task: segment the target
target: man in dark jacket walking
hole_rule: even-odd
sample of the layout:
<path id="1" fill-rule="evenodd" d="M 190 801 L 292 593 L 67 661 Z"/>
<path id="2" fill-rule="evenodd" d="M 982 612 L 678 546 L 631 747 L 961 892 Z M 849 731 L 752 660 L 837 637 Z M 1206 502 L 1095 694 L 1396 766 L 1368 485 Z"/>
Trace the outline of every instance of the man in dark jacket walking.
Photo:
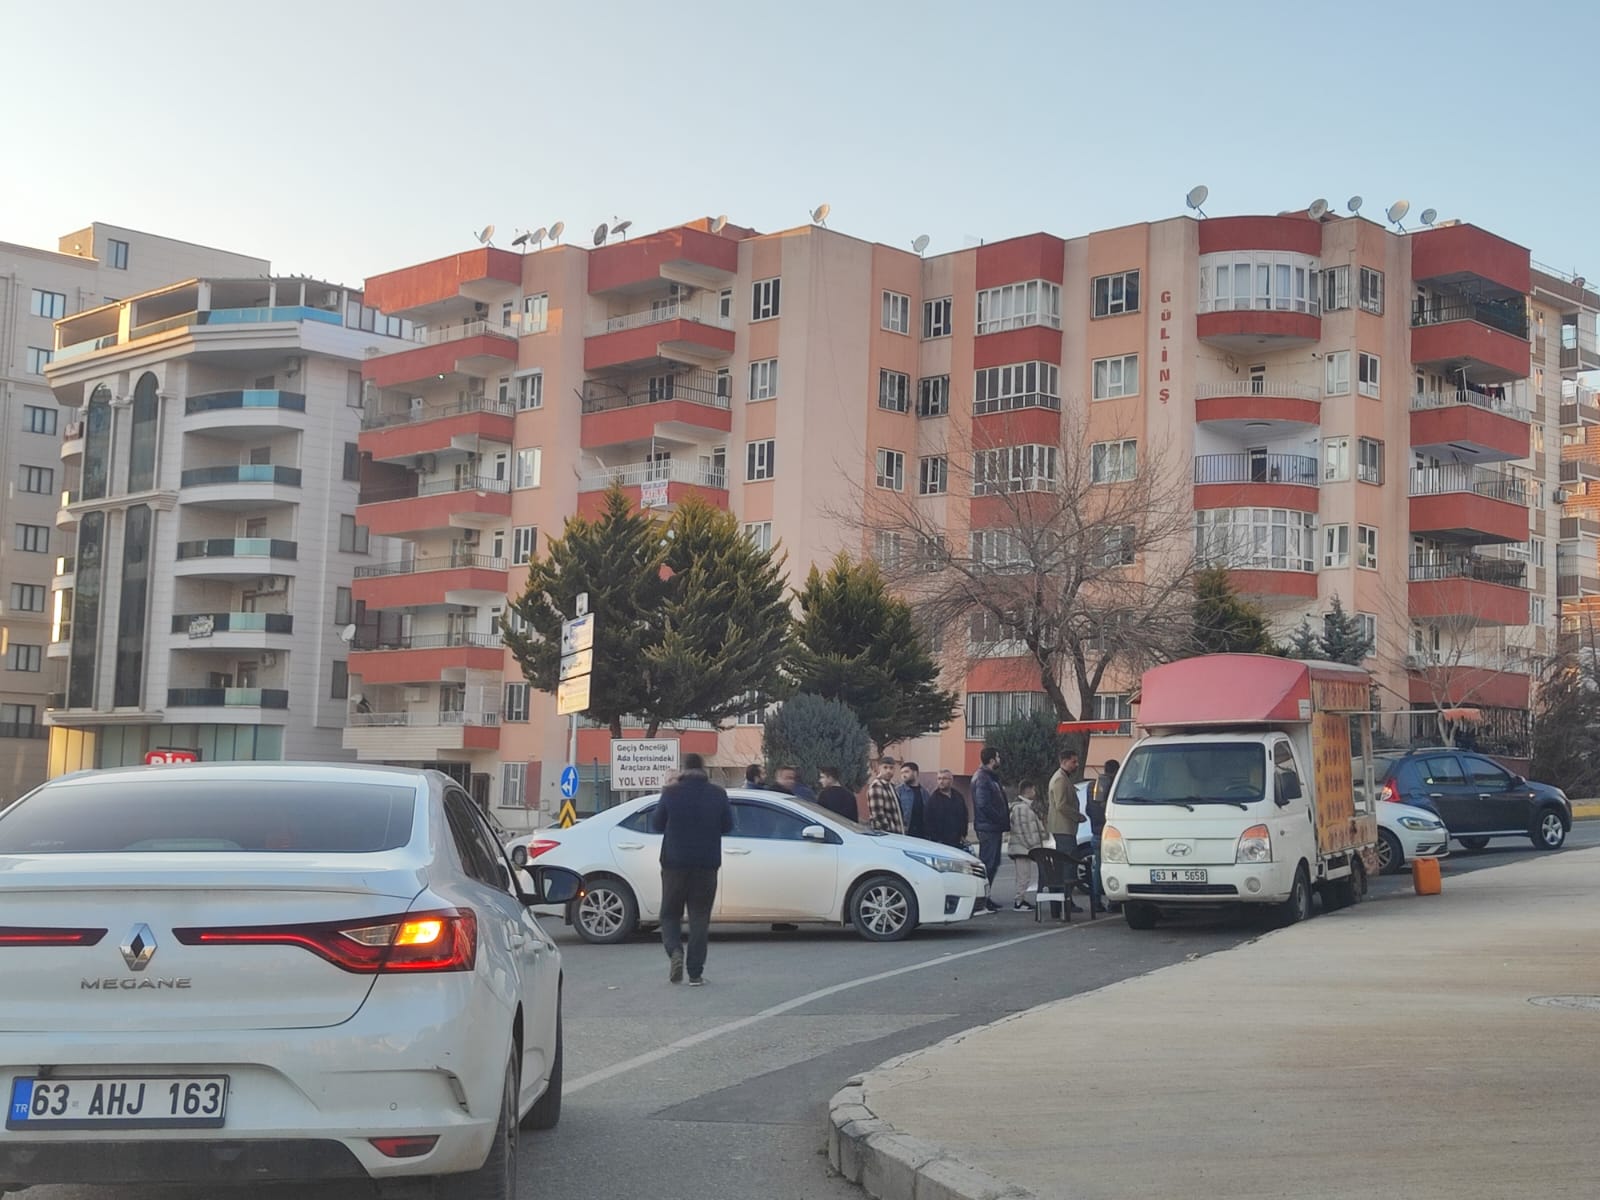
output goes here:
<path id="1" fill-rule="evenodd" d="M 998 776 L 1001 759 L 1000 750 L 986 745 L 980 755 L 981 766 L 972 778 L 972 794 L 974 809 L 973 825 L 978 837 L 979 857 L 984 865 L 990 891 L 1001 860 L 1002 836 L 1010 830 L 1009 804 Z M 981 911 L 993 913 L 1001 911 L 988 892 L 981 901 Z M 980 910 L 976 905 L 975 914 Z"/>
<path id="2" fill-rule="evenodd" d="M 937 786 L 924 802 L 924 823 L 923 836 L 929 840 L 956 849 L 965 849 L 969 821 L 966 800 L 954 787 L 952 773 L 947 770 L 939 770 L 937 777 Z"/>
<path id="3" fill-rule="evenodd" d="M 859 821 L 859 807 L 856 795 L 841 785 L 839 767 L 826 766 L 819 769 L 819 777 L 822 788 L 817 798 L 817 803 L 837 815 L 842 819 L 854 823 Z"/>
<path id="4" fill-rule="evenodd" d="M 669 958 L 669 982 L 678 983 L 683 979 L 685 964 L 681 924 L 687 907 L 689 926 L 687 965 L 690 986 L 701 986 L 707 951 L 708 928 L 715 897 L 721 861 L 721 838 L 733 829 L 733 814 L 726 790 L 710 782 L 700 754 L 687 753 L 679 779 L 664 790 L 651 818 L 653 831 L 663 834 L 660 856 L 662 884 L 661 930 L 664 948 Z"/>

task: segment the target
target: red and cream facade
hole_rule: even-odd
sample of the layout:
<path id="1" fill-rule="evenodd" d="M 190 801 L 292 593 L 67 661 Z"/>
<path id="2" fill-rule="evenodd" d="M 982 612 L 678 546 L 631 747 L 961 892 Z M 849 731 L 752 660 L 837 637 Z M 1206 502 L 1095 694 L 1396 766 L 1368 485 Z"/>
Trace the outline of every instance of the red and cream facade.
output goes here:
<path id="1" fill-rule="evenodd" d="M 810 226 L 771 235 L 702 221 L 591 250 L 562 244 L 524 255 L 488 247 L 368 279 L 366 302 L 420 327 L 414 347 L 367 360 L 361 524 L 408 547 L 398 559 L 357 569 L 349 747 L 365 760 L 447 765 L 499 806 L 551 808 L 567 737 L 549 695 L 525 694 L 494 622 L 526 574 L 521 566 L 572 513 L 589 513 L 613 478 L 642 502 L 668 505 L 692 493 L 735 511 L 752 536 L 783 543 L 793 578 L 842 549 L 877 551 L 838 504 L 898 483 L 963 540 L 986 518 L 970 496 L 925 490 L 929 460 L 972 444 L 1062 445 L 1062 412 L 1087 412 L 1088 440 L 1135 444 L 1102 450 L 1106 462 L 1155 461 L 1192 473 L 1197 544 L 1228 559 L 1239 587 L 1267 606 L 1282 634 L 1338 597 L 1373 624 L 1385 708 L 1431 707 L 1436 698 L 1424 667 L 1449 658 L 1477 706 L 1525 712 L 1531 663 L 1555 628 L 1555 572 L 1530 568 L 1531 539 L 1554 527 L 1555 444 L 1560 391 L 1531 389 L 1528 251 L 1467 224 L 1398 235 L 1366 220 L 1294 215 L 1144 223 L 1066 240 L 1042 233 L 928 258 Z M 987 728 L 1038 703 L 1038 684 L 1016 659 L 976 658 L 948 643 L 949 678 L 963 690 L 964 718 L 905 749 L 926 768 L 973 769 Z M 686 729 L 683 743 L 729 768 L 758 757 L 759 728 Z M 607 763 L 606 731 L 581 729 L 579 761 Z M 1095 716 L 1126 717 L 1122 693 L 1100 698 Z M 1097 738 L 1094 759 L 1122 744 Z"/>

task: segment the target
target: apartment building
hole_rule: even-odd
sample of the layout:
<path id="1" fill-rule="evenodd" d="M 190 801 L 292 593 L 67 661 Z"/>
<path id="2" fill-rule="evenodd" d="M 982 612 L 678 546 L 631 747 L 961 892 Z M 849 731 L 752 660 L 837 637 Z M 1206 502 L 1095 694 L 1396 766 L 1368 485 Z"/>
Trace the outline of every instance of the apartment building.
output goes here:
<path id="1" fill-rule="evenodd" d="M 53 579 L 53 631 L 44 655 L 57 687 L 47 706 L 49 773 L 144 762 L 153 751 L 178 751 L 205 759 L 340 759 L 348 696 L 344 648 L 354 636 L 352 582 L 356 566 L 386 551 L 356 523 L 362 362 L 401 346 L 410 327 L 363 304 L 361 293 L 305 277 L 198 277 L 98 306 L 57 321 L 54 360 L 44 369 L 55 401 L 66 408 L 59 458 L 65 489 L 50 523 L 66 541 Z"/>
<path id="2" fill-rule="evenodd" d="M 71 414 L 62 416 L 44 375 L 55 348 L 54 321 L 164 284 L 206 273 L 258 276 L 271 270 L 265 260 L 97 222 L 61 237 L 55 250 L 0 242 L 0 468 L 7 483 L 0 497 L 0 741 L 0 807 L 45 779 L 46 753 L 44 714 L 50 689 L 46 660 L 52 624 L 51 587 L 59 557 L 72 555 L 71 536 L 54 524 L 65 470 L 60 451 Z"/>
<path id="3" fill-rule="evenodd" d="M 596 512 L 602 490 L 615 480 L 640 504 L 665 509 L 692 493 L 737 513 L 752 538 L 783 544 L 794 579 L 840 550 L 885 553 L 839 503 L 894 491 L 911 495 L 961 540 L 986 538 L 994 510 L 952 491 L 949 455 L 1013 442 L 1018 471 L 1062 451 L 1063 409 L 1087 422 L 1091 453 L 1111 485 L 1157 456 L 1191 476 L 1196 546 L 1230 566 L 1237 586 L 1266 607 L 1280 633 L 1326 613 L 1336 594 L 1374 636 L 1379 696 L 1399 739 L 1436 707 L 1470 703 L 1488 713 L 1485 736 L 1517 749 L 1526 734 L 1531 663 L 1554 628 L 1554 575 L 1543 564 L 1552 516 L 1558 407 L 1532 383 L 1528 251 L 1459 222 L 1404 234 L 1359 217 L 1274 216 L 1165 220 L 1064 239 L 1042 233 L 926 258 L 813 225 L 770 235 L 706 220 L 591 249 L 562 244 L 523 254 L 488 247 L 368 279 L 368 302 L 417 324 L 413 346 L 366 362 L 361 523 L 404 544 L 394 560 L 358 568 L 354 596 L 368 634 L 349 656 L 352 685 L 362 697 L 345 742 L 362 760 L 425 763 L 453 771 L 496 805 L 550 808 L 567 744 L 550 696 L 530 693 L 493 632 L 508 595 L 569 514 Z M 978 629 L 944 648 L 965 712 L 948 730 L 904 748 L 922 764 L 971 771 L 989 728 L 1044 704 L 1036 675 Z M 728 730 L 685 729 L 684 744 L 729 769 L 758 755 L 758 710 Z M 1132 679 L 1113 680 L 1088 715 L 1128 722 Z M 608 762 L 605 730 L 580 729 L 578 759 L 585 770 Z M 1126 743 L 1105 737 L 1095 756 Z"/>

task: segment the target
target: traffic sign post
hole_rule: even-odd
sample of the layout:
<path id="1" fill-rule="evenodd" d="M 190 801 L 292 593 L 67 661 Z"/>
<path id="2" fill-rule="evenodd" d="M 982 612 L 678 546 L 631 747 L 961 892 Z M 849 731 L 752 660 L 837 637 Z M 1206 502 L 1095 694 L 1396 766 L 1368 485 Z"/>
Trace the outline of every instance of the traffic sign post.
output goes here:
<path id="1" fill-rule="evenodd" d="M 579 774 L 575 765 L 567 764 L 560 773 L 560 792 L 563 798 L 569 800 L 575 798 L 579 787 Z"/>
<path id="2" fill-rule="evenodd" d="M 559 816 L 562 827 L 568 827 L 577 820 L 572 801 L 578 791 L 578 774 L 574 765 L 577 757 L 578 714 L 587 711 L 591 701 L 595 620 L 588 610 L 588 592 L 583 592 L 575 598 L 575 617 L 562 624 L 557 692 L 557 715 L 570 716 L 568 764 L 561 774 L 561 793 L 564 799 Z"/>

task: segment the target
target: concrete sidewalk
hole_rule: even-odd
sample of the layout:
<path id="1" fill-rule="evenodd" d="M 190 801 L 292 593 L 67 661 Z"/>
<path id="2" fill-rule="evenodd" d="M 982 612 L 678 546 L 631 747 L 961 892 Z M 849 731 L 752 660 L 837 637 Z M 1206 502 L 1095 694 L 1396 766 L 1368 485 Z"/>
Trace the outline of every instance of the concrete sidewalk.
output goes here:
<path id="1" fill-rule="evenodd" d="M 1600 1077 L 1600 851 L 1587 849 L 1446 879 L 1441 897 L 1393 896 L 1264 936 L 1251 943 L 969 1031 L 860 1076 L 834 1098 L 829 1144 L 834 1166 L 884 1200 L 1020 1197 L 1109 1200 L 1138 1196 L 1257 1198 L 1499 1200 L 1514 1195 L 1591 1198 L 1600 1193 L 1600 1142 L 1591 1129 Z M 1107 936 L 1184 937 L 1183 929 L 1138 935 L 1107 930 Z"/>

